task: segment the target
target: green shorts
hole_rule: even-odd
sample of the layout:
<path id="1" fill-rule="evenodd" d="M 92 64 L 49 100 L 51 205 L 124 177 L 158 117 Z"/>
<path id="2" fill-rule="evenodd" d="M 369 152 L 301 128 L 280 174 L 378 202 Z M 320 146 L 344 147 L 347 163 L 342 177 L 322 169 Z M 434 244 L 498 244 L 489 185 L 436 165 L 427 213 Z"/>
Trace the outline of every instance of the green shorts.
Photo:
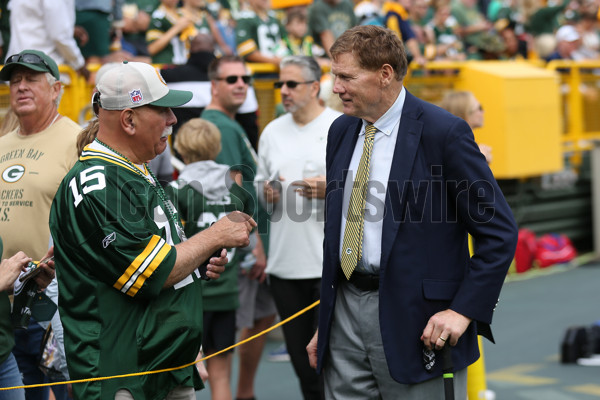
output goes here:
<path id="1" fill-rule="evenodd" d="M 76 25 L 82 26 L 88 32 L 89 40 L 85 46 L 80 46 L 81 51 L 83 56 L 86 58 L 93 56 L 103 57 L 109 54 L 110 50 L 110 29 L 111 25 L 108 13 L 92 10 L 88 10 L 84 11 L 76 11 Z"/>

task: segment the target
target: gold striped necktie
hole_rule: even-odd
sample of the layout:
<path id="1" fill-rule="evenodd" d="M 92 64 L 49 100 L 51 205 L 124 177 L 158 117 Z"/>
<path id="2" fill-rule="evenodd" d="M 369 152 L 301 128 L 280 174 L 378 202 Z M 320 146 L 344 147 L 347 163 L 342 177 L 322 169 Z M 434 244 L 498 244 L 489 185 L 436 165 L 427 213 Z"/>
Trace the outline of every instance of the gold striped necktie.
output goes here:
<path id="1" fill-rule="evenodd" d="M 366 196 L 370 170 L 370 163 L 376 129 L 373 124 L 367 124 L 365 130 L 365 137 L 363 147 L 363 151 L 353 185 L 347 215 L 347 219 L 344 234 L 341 258 L 341 267 L 347 279 L 349 279 L 362 257 L 362 250 Z"/>

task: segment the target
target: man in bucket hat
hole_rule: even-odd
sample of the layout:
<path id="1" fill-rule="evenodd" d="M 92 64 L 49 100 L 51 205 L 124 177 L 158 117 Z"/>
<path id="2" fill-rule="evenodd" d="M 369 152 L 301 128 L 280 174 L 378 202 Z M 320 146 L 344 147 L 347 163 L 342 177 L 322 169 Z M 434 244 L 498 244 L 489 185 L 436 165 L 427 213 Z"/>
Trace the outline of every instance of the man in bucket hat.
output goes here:
<path id="1" fill-rule="evenodd" d="M 59 310 L 64 325 L 67 362 L 72 379 L 101 377 L 171 368 L 193 362 L 200 348 L 202 324 L 201 278 L 218 278 L 227 260 L 224 248 L 246 246 L 254 221 L 242 212 L 232 213 L 186 241 L 176 210 L 145 163 L 165 150 L 167 138 L 176 119 L 171 109 L 191 100 L 192 92 L 169 90 L 156 68 L 144 63 L 125 62 L 103 74 L 98 83 L 93 103 L 99 122 L 97 138 L 84 149 L 79 160 L 63 181 L 54 199 L 50 219 L 51 232 L 55 243 L 55 261 L 61 270 L 58 278 L 60 291 Z M 203 387 L 195 366 L 191 366 L 164 373 L 73 384 L 76 399 L 195 399 L 195 390 Z"/>

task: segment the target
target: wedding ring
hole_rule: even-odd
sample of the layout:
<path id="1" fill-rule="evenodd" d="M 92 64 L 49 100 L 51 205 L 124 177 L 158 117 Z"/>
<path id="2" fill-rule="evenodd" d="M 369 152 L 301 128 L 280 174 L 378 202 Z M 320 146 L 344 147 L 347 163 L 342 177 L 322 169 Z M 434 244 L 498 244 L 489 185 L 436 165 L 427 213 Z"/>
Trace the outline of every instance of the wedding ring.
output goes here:
<path id="1" fill-rule="evenodd" d="M 439 339 L 440 340 L 444 342 L 446 342 L 446 339 L 445 339 L 440 336 Z"/>

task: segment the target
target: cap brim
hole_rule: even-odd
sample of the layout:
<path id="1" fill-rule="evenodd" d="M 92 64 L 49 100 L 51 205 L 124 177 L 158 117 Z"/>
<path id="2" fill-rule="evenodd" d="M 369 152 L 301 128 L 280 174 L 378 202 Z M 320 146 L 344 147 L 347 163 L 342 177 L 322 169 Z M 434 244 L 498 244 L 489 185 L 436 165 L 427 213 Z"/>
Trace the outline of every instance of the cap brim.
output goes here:
<path id="1" fill-rule="evenodd" d="M 190 101 L 193 97 L 193 93 L 189 91 L 174 90 L 170 90 L 164 97 L 148 104 L 159 107 L 169 107 L 169 108 L 182 106 Z"/>
<path id="2" fill-rule="evenodd" d="M 12 71 L 16 66 L 22 66 L 35 71 L 40 72 L 48 72 L 54 74 L 45 67 L 21 62 L 14 62 L 4 66 L 0 72 L 0 80 L 5 81 L 9 81 L 11 76 Z"/>

